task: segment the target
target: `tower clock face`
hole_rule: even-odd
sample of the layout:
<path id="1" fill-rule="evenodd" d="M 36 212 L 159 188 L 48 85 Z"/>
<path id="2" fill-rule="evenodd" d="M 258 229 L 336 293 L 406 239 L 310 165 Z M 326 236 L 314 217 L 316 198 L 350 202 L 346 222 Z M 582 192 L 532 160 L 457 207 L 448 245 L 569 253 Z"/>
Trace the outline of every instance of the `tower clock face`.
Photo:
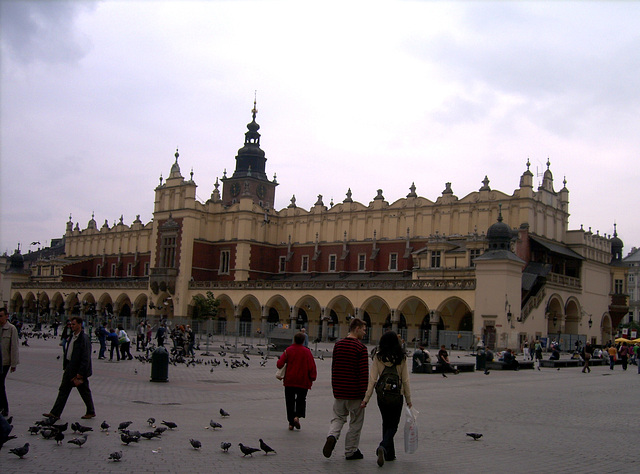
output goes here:
<path id="1" fill-rule="evenodd" d="M 260 199 L 264 199 L 266 195 L 266 187 L 262 184 L 260 184 L 257 188 L 257 195 Z"/>
<path id="2" fill-rule="evenodd" d="M 241 188 L 239 183 L 236 182 L 231 185 L 230 191 L 232 196 L 235 197 L 239 195 L 240 193 Z"/>

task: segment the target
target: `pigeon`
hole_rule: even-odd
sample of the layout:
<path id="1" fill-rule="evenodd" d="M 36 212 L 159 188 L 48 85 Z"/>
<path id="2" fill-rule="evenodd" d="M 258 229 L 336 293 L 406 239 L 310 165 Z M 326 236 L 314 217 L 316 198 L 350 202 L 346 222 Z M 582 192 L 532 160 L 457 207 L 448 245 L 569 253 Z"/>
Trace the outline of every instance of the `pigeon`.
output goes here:
<path id="1" fill-rule="evenodd" d="M 118 451 L 111 453 L 109 456 L 109 460 L 113 460 L 114 462 L 118 462 L 121 460 L 122 456 L 122 451 Z"/>
<path id="2" fill-rule="evenodd" d="M 73 432 L 78 432 L 78 428 L 80 425 L 80 424 L 76 422 L 72 422 L 70 426 Z"/>
<path id="3" fill-rule="evenodd" d="M 479 439 L 484 435 L 480 433 L 466 433 L 466 435 L 472 438 L 477 441 Z"/>
<path id="4" fill-rule="evenodd" d="M 221 442 L 220 446 L 222 450 L 226 453 L 228 453 L 228 449 L 232 446 L 232 444 L 228 442 Z"/>
<path id="5" fill-rule="evenodd" d="M 68 428 L 68 423 L 63 423 L 65 424 L 52 424 L 51 426 L 57 430 L 57 431 L 62 432 L 66 431 Z"/>
<path id="6" fill-rule="evenodd" d="M 100 426 L 101 430 L 106 431 L 110 428 L 110 425 L 105 421 L 102 422 Z"/>
<path id="7" fill-rule="evenodd" d="M 217 428 L 222 428 L 222 425 L 219 423 L 215 422 L 212 420 L 210 420 L 210 426 L 215 430 Z"/>
<path id="8" fill-rule="evenodd" d="M 163 435 L 161 434 L 168 429 L 165 427 L 156 427 L 155 431 L 154 432 L 159 435 Z"/>
<path id="9" fill-rule="evenodd" d="M 162 424 L 164 425 L 170 429 L 170 430 L 174 430 L 172 429 L 177 428 L 177 424 L 173 422 L 169 421 L 164 421 L 163 419 Z"/>
<path id="10" fill-rule="evenodd" d="M 21 459 L 29 452 L 29 443 L 25 443 L 25 445 L 24 446 L 10 449 L 9 452 L 16 455 Z"/>
<path id="11" fill-rule="evenodd" d="M 259 439 L 260 447 L 265 453 L 265 455 L 267 455 L 271 452 L 275 453 L 276 455 L 276 451 L 265 443 L 264 442 L 262 439 Z"/>
<path id="12" fill-rule="evenodd" d="M 41 429 L 40 433 L 44 439 L 51 439 L 57 432 L 58 431 L 50 428 L 44 428 L 46 429 Z"/>
<path id="13" fill-rule="evenodd" d="M 129 445 L 129 443 L 134 442 L 138 443 L 137 442 L 139 441 L 139 437 L 131 436 L 127 434 L 123 433 L 122 435 L 121 433 L 121 440 L 124 444 Z"/>
<path id="14" fill-rule="evenodd" d="M 64 440 L 64 433 L 60 431 L 59 431 L 55 433 L 54 438 L 56 440 L 56 444 L 61 445 L 62 445 L 62 441 Z"/>
<path id="15" fill-rule="evenodd" d="M 74 438 L 68 441 L 68 443 L 74 444 L 78 446 L 78 447 L 82 447 L 82 445 L 86 443 L 87 439 L 87 435 L 86 434 L 79 437 Z"/>
<path id="16" fill-rule="evenodd" d="M 8 436 L 10 435 L 3 435 L 5 436 L 0 436 L 0 450 L 6 442 L 12 439 L 16 439 L 18 437 L 14 435 Z"/>
<path id="17" fill-rule="evenodd" d="M 148 417 L 147 424 L 148 422 L 149 426 L 151 426 L 156 422 L 155 418 L 151 417 L 149 419 Z"/>
<path id="18" fill-rule="evenodd" d="M 77 424 L 76 425 L 76 430 L 74 431 L 77 431 L 82 434 L 89 431 L 93 431 L 93 428 L 91 427 L 80 425 L 79 423 Z"/>
<path id="19" fill-rule="evenodd" d="M 221 408 L 220 408 L 220 415 L 223 417 L 227 417 L 231 415 L 223 409 Z"/>
<path id="20" fill-rule="evenodd" d="M 243 455 L 243 457 L 246 457 L 248 455 L 252 456 L 252 453 L 260 451 L 260 449 L 258 448 L 254 448 L 246 446 L 245 446 L 241 443 L 239 443 L 240 450 L 242 451 Z"/>
<path id="21" fill-rule="evenodd" d="M 28 428 L 29 433 L 33 435 L 38 434 L 38 433 L 40 430 L 40 426 L 32 426 Z"/>
<path id="22" fill-rule="evenodd" d="M 200 449 L 202 445 L 200 441 L 195 439 L 189 439 L 190 443 L 194 449 Z"/>
<path id="23" fill-rule="evenodd" d="M 123 430 L 127 428 L 131 423 L 132 425 L 132 421 L 127 421 L 119 424 L 118 429 L 119 430 Z"/>
<path id="24" fill-rule="evenodd" d="M 149 432 L 141 433 L 141 437 L 146 438 L 144 439 L 150 440 L 155 437 L 160 437 L 160 433 L 154 432 L 156 431 L 153 431 Z"/>

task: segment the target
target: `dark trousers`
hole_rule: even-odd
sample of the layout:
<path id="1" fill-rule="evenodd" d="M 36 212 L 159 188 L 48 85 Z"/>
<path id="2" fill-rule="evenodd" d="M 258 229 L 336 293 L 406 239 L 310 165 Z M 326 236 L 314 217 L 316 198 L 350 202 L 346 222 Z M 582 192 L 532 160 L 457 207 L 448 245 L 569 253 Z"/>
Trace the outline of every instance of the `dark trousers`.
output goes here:
<path id="1" fill-rule="evenodd" d="M 385 454 L 384 456 L 385 460 L 390 460 L 395 459 L 396 455 L 395 454 L 394 437 L 397 431 L 402 412 L 403 404 L 403 399 L 400 399 L 398 403 L 389 404 L 387 403 L 382 403 L 378 399 L 378 405 L 382 419 L 382 440 L 379 445 L 384 448 Z"/>
<path id="2" fill-rule="evenodd" d="M 627 370 L 628 364 L 628 356 L 626 355 L 624 355 L 620 357 L 621 359 L 622 368 L 623 370 Z"/>
<path id="3" fill-rule="evenodd" d="M 75 374 L 69 374 L 66 370 L 63 374 L 62 380 L 57 398 L 50 413 L 58 417 L 59 418 L 63 411 L 70 393 L 73 388 L 75 387 L 71 381 Z M 95 414 L 95 410 L 89 385 L 89 381 L 86 377 L 83 383 L 76 387 L 86 407 L 86 414 Z"/>
<path id="4" fill-rule="evenodd" d="M 1 366 L 0 369 L 0 412 L 8 413 L 9 409 L 8 400 L 6 395 L 5 382 L 7 375 L 10 370 L 10 366 Z"/>
<path id="5" fill-rule="evenodd" d="M 119 362 L 120 358 L 120 352 L 118 347 L 118 343 L 111 342 L 110 353 L 110 359 L 108 360 L 113 360 L 113 359 L 114 349 L 118 360 Z"/>
<path id="6" fill-rule="evenodd" d="M 100 347 L 99 354 L 99 358 L 104 358 L 107 346 L 106 348 L 106 340 L 102 339 L 99 339 Z"/>
<path id="7" fill-rule="evenodd" d="M 297 387 L 284 387 L 285 395 L 285 399 L 287 415 L 287 419 L 290 425 L 293 425 L 293 421 L 295 417 L 304 418 L 306 414 L 306 398 L 308 389 Z"/>
<path id="8" fill-rule="evenodd" d="M 132 356 L 130 352 L 130 342 L 123 342 L 119 344 L 121 354 L 121 358 L 124 360 L 128 359 L 132 359 Z"/>

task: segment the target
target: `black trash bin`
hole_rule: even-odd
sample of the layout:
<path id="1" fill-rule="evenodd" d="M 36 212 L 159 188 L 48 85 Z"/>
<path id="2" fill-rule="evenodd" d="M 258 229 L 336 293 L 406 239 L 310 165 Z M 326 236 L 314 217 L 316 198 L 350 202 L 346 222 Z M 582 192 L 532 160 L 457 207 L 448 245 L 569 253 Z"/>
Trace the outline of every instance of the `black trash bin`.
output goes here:
<path id="1" fill-rule="evenodd" d="M 483 348 L 478 348 L 476 352 L 476 370 L 486 370 L 486 366 L 487 354 Z"/>
<path id="2" fill-rule="evenodd" d="M 155 382 L 168 382 L 169 352 L 162 346 L 155 349 L 151 357 L 152 366 L 151 371 L 151 377 L 150 381 Z"/>

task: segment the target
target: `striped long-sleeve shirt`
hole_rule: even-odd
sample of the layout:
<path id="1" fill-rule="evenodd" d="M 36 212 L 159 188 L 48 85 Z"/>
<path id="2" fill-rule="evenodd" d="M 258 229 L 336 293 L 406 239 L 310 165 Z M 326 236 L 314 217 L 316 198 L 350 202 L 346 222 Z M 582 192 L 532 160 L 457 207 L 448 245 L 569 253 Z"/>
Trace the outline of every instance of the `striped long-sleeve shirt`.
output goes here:
<path id="1" fill-rule="evenodd" d="M 360 400 L 363 399 L 367 388 L 369 372 L 368 365 L 368 351 L 366 347 L 359 339 L 351 337 L 347 337 L 340 340 L 334 345 L 332 363 L 332 385 L 334 397 L 338 399 Z"/>

